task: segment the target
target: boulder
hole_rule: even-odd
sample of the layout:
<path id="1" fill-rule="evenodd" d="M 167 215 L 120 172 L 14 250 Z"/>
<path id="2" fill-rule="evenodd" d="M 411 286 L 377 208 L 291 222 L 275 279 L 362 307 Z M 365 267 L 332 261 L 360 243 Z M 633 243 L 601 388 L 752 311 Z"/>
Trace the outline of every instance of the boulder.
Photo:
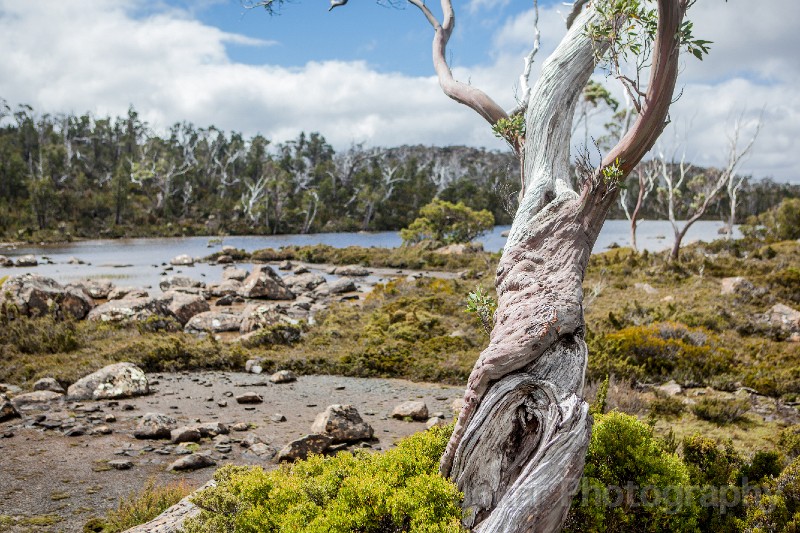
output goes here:
<path id="1" fill-rule="evenodd" d="M 135 287 L 127 286 L 125 287 L 116 287 L 109 292 L 107 299 L 110 300 L 117 300 L 125 298 L 145 298 L 149 296 L 148 292 L 142 289 L 140 289 Z"/>
<path id="2" fill-rule="evenodd" d="M 310 272 L 309 268 L 303 265 L 301 265 L 296 267 L 292 270 L 293 274 L 298 275 L 308 273 Z"/>
<path id="3" fill-rule="evenodd" d="M 323 284 L 317 287 L 314 292 L 319 295 L 339 294 L 356 291 L 357 289 L 354 279 L 343 277 L 331 282 Z"/>
<path id="4" fill-rule="evenodd" d="M 73 256 L 68 259 L 67 264 L 76 265 L 82 265 L 87 264 L 82 260 L 76 257 Z"/>
<path id="5" fill-rule="evenodd" d="M 240 333 L 244 334 L 276 324 L 283 321 L 282 316 L 275 307 L 274 305 L 266 304 L 250 304 L 244 309 L 241 316 Z"/>
<path id="6" fill-rule="evenodd" d="M 134 431 L 134 437 L 138 439 L 170 439 L 172 430 L 177 428 L 177 421 L 171 416 L 159 413 L 146 413 L 139 421 Z"/>
<path id="7" fill-rule="evenodd" d="M 426 421 L 428 418 L 428 408 L 424 401 L 407 401 L 395 407 L 392 413 L 393 418 L 401 419 L 410 418 L 417 421 Z"/>
<path id="8" fill-rule="evenodd" d="M 246 298 L 280 300 L 292 300 L 295 296 L 289 289 L 277 273 L 270 267 L 266 265 L 257 265 L 252 272 L 245 280 L 241 288 L 238 292 L 239 295 Z"/>
<path id="9" fill-rule="evenodd" d="M 201 440 L 202 436 L 200 431 L 195 427 L 189 427 L 185 426 L 171 430 L 170 435 L 170 439 L 173 444 L 177 444 L 187 442 L 197 442 Z"/>
<path id="10" fill-rule="evenodd" d="M 331 438 L 325 435 L 315 434 L 310 434 L 302 437 L 291 442 L 278 452 L 277 457 L 278 462 L 302 460 L 306 459 L 311 454 L 322 454 L 332 443 Z"/>
<path id="11" fill-rule="evenodd" d="M 149 390 L 148 380 L 143 371 L 134 364 L 127 362 L 122 362 L 107 366 L 89 375 L 82 378 L 68 388 L 68 397 L 72 400 L 92 400 L 126 398 L 148 394 Z"/>
<path id="12" fill-rule="evenodd" d="M 0 256 L 0 267 L 10 267 L 14 266 L 14 261 L 5 256 L 1 255 Z"/>
<path id="13" fill-rule="evenodd" d="M 212 457 L 204 453 L 193 453 L 182 457 L 170 464 L 167 470 L 170 471 L 187 471 L 199 469 L 217 465 Z"/>
<path id="14" fill-rule="evenodd" d="M 234 259 L 230 255 L 226 255 L 224 254 L 217 257 L 216 262 L 219 264 L 230 264 L 234 263 Z"/>
<path id="15" fill-rule="evenodd" d="M 70 285 L 83 290 L 87 295 L 94 299 L 107 299 L 110 293 L 114 288 L 114 284 L 108 280 L 100 280 L 86 279 Z"/>
<path id="16" fill-rule="evenodd" d="M 0 395 L 0 423 L 5 421 L 16 417 L 20 417 L 19 413 L 12 402 L 8 400 L 5 396 Z"/>
<path id="17" fill-rule="evenodd" d="M 243 286 L 241 282 L 233 279 L 227 279 L 217 284 L 213 284 L 208 287 L 208 291 L 213 297 L 236 296 Z"/>
<path id="18" fill-rule="evenodd" d="M 794 309 L 784 304 L 775 304 L 767 313 L 767 318 L 770 324 L 790 333 L 795 333 L 800 332 L 800 311 Z"/>
<path id="19" fill-rule="evenodd" d="M 162 291 L 205 288 L 205 283 L 193 279 L 187 276 L 179 275 L 170 276 L 160 282 L 159 285 Z"/>
<path id="20" fill-rule="evenodd" d="M 281 370 L 271 375 L 269 379 L 272 383 L 279 384 L 292 382 L 297 380 L 296 375 L 292 371 L 286 370 Z"/>
<path id="21" fill-rule="evenodd" d="M 463 255 L 483 251 L 483 245 L 480 243 L 466 243 L 462 244 L 452 244 L 444 246 L 433 251 L 436 253 L 447 255 Z"/>
<path id="22" fill-rule="evenodd" d="M 234 280 L 242 282 L 247 278 L 248 274 L 247 270 L 236 268 L 225 268 L 222 273 L 222 280 Z"/>
<path id="23" fill-rule="evenodd" d="M 279 264 L 278 269 L 281 270 L 288 271 L 293 269 L 294 267 L 292 263 L 288 260 L 285 260 Z"/>
<path id="24" fill-rule="evenodd" d="M 680 395 L 683 391 L 682 387 L 677 383 L 673 380 L 666 383 L 655 388 L 655 390 L 667 396 L 673 396 Z"/>
<path id="25" fill-rule="evenodd" d="M 243 455 L 248 456 L 253 456 L 259 460 L 268 461 L 272 459 L 276 454 L 276 450 L 267 444 L 262 442 L 258 442 L 251 445 L 247 449 Z"/>
<path id="26" fill-rule="evenodd" d="M 283 279 L 284 283 L 294 292 L 299 292 L 310 291 L 323 284 L 326 282 L 325 278 L 321 275 L 309 273 L 301 273 L 303 274 L 288 276 Z"/>
<path id="27" fill-rule="evenodd" d="M 176 291 L 170 291 L 164 294 L 164 298 L 169 298 L 169 303 L 167 307 L 171 314 L 177 319 L 181 326 L 185 326 L 191 318 L 201 313 L 209 311 L 210 307 L 206 300 L 202 296 L 183 293 Z"/>
<path id="28" fill-rule="evenodd" d="M 169 299 L 161 297 L 126 297 L 120 300 L 112 300 L 98 306 L 91 310 L 87 316 L 88 320 L 112 322 L 143 321 L 153 316 L 169 317 L 173 316 L 168 307 L 169 303 Z"/>
<path id="29" fill-rule="evenodd" d="M 229 313 L 213 311 L 205 311 L 194 316 L 185 324 L 184 331 L 191 333 L 201 333 L 205 332 L 212 333 L 216 333 L 230 331 L 238 331 L 241 325 L 242 320 L 242 316 Z"/>
<path id="30" fill-rule="evenodd" d="M 368 276 L 371 272 L 362 266 L 358 265 L 347 265 L 345 266 L 336 267 L 333 272 L 335 275 L 342 276 L 350 276 L 359 277 Z"/>
<path id="31" fill-rule="evenodd" d="M 55 392 L 59 394 L 64 394 L 66 392 L 56 379 L 49 377 L 39 379 L 35 382 L 33 387 L 34 391 L 50 391 Z"/>
<path id="32" fill-rule="evenodd" d="M 237 403 L 242 404 L 258 404 L 263 403 L 263 398 L 258 394 L 254 392 L 247 392 L 237 396 L 236 399 Z"/>
<path id="33" fill-rule="evenodd" d="M 54 280 L 34 274 L 26 274 L 22 276 L 9 278 L 3 285 L 0 294 L 0 303 L 4 302 L 15 305 L 20 313 L 27 316 L 42 316 L 54 312 L 58 317 L 70 316 L 76 319 L 84 319 L 95 304 L 92 299 L 80 289 L 65 287 Z"/>
<path id="34" fill-rule="evenodd" d="M 372 438 L 374 433 L 373 429 L 368 423 L 364 422 L 357 410 L 351 405 L 334 404 L 328 406 L 324 412 L 318 414 L 311 428 L 312 433 L 323 434 L 329 436 L 334 443 L 345 442 L 350 442 Z"/>
<path id="35" fill-rule="evenodd" d="M 199 424 L 193 427 L 197 429 L 203 438 L 213 438 L 219 435 L 227 435 L 230 431 L 228 427 L 224 424 L 220 422 L 210 422 Z"/>
<path id="36" fill-rule="evenodd" d="M 262 360 L 260 357 L 255 359 L 249 359 L 245 364 L 245 372 L 255 374 L 259 374 L 263 371 Z"/>
<path id="37" fill-rule="evenodd" d="M 48 404 L 55 401 L 60 401 L 64 399 L 64 395 L 51 391 L 35 391 L 33 392 L 20 394 L 14 397 L 11 401 L 16 410 L 19 411 L 25 410 L 31 408 L 37 408 L 43 404 Z"/>
<path id="38" fill-rule="evenodd" d="M 432 417 L 427 420 L 426 425 L 426 429 L 430 429 L 434 427 L 444 426 L 448 424 L 447 423 L 444 419 L 437 417 Z"/>
<path id="39" fill-rule="evenodd" d="M 187 254 L 183 254 L 175 257 L 170 260 L 170 264 L 174 266 L 194 266 L 194 258 L 193 258 Z"/>
<path id="40" fill-rule="evenodd" d="M 17 267 L 33 267 L 38 265 L 38 262 L 33 254 L 27 254 L 29 255 L 24 255 L 17 258 L 16 263 L 15 263 Z"/>

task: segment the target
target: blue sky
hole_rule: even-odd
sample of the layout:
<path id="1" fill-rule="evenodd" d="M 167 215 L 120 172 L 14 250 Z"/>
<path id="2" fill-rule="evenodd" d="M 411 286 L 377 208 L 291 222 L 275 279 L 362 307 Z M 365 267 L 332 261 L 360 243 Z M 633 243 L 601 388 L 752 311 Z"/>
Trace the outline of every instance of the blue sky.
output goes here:
<path id="1" fill-rule="evenodd" d="M 329 13 L 327 0 L 288 1 L 278 16 L 271 17 L 259 10 L 247 11 L 235 0 L 0 0 L 0 96 L 13 105 L 27 102 L 40 112 L 90 112 L 99 116 L 124 114 L 132 104 L 157 132 L 183 119 L 200 126 L 212 125 L 250 135 L 260 133 L 277 142 L 293 138 L 301 131 L 320 131 L 338 150 L 354 143 L 389 146 L 404 144 L 448 145 L 459 144 L 505 149 L 480 117 L 443 96 L 434 77 L 430 56 L 432 30 L 416 8 L 388 9 L 368 0 L 355 0 Z M 795 26 L 800 17 L 800 3 L 796 0 L 699 0 L 690 13 L 698 35 L 713 41 L 711 55 L 703 62 L 685 58 L 678 83 L 683 95 L 672 109 L 673 126 L 661 137 L 660 150 L 686 152 L 689 159 L 701 165 L 723 165 L 734 119 L 743 113 L 745 138 L 763 109 L 765 124 L 743 171 L 759 177 L 772 176 L 779 181 L 800 181 L 800 55 L 800 34 Z M 523 58 L 533 41 L 532 0 L 453 0 L 457 15 L 456 31 L 447 50 L 457 78 L 480 87 L 506 108 L 512 107 Z M 563 16 L 569 9 L 560 2 L 540 1 L 541 48 L 533 74 L 564 34 Z M 601 136 L 604 117 L 597 115 L 590 127 L 592 136 Z M 620 86 L 611 79 L 607 87 L 620 96 Z M 595 79 L 607 82 L 599 72 Z"/>

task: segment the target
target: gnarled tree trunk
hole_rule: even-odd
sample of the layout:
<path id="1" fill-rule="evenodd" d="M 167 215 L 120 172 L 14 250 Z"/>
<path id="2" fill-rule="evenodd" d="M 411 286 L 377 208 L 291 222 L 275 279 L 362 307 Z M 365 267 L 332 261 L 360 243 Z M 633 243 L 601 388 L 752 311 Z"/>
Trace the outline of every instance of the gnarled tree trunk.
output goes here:
<path id="1" fill-rule="evenodd" d="M 587 357 L 583 311 L 582 282 L 591 251 L 607 213 L 617 196 L 616 184 L 626 176 L 652 146 L 664 127 L 675 84 L 678 51 L 677 32 L 687 5 L 681 0 L 659 0 L 659 23 L 648 89 L 637 122 L 615 148 L 604 157 L 600 168 L 586 176 L 577 193 L 573 187 L 569 162 L 571 124 L 577 100 L 595 66 L 595 51 L 603 44 L 590 41 L 584 28 L 599 18 L 591 3 L 578 15 L 561 44 L 543 66 L 542 74 L 532 92 L 526 115 L 526 138 L 524 146 L 524 193 L 497 271 L 498 306 L 489 346 L 482 352 L 471 373 L 462 410 L 441 465 L 441 472 L 454 480 L 465 495 L 466 525 L 480 532 L 552 532 L 561 528 L 582 473 L 592 425 L 587 404 L 582 396 Z M 602 171 L 613 166 L 614 174 Z"/>

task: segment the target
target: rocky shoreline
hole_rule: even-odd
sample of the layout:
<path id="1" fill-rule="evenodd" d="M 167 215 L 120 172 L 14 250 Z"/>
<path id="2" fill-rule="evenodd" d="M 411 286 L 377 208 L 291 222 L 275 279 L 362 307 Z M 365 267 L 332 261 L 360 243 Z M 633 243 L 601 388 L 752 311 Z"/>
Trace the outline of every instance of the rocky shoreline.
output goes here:
<path id="1" fill-rule="evenodd" d="M 285 370 L 265 377 L 258 359 L 249 360 L 243 373 L 195 372 L 148 374 L 131 363 L 116 363 L 82 378 L 65 389 L 53 378 L 40 379 L 30 391 L 0 383 L 0 523 L 9 531 L 25 531 L 32 519 L 45 531 L 76 531 L 92 516 L 101 516 L 126 496 L 141 489 L 150 477 L 161 483 L 183 478 L 194 488 L 208 481 L 212 467 L 227 464 L 257 464 L 268 467 L 315 453 L 332 453 L 355 448 L 385 449 L 403 436 L 452 419 L 452 404 L 463 394 L 460 388 L 392 380 L 315 376 L 297 377 Z M 196 260 L 185 255 L 174 257 L 163 273 L 158 294 L 139 287 L 118 286 L 109 281 L 90 279 L 63 285 L 52 279 L 29 273 L 4 280 L 0 308 L 8 316 L 42 316 L 113 323 L 141 323 L 162 329 L 242 343 L 273 326 L 313 324 L 315 315 L 335 302 L 358 302 L 379 282 L 391 279 L 415 279 L 425 276 L 452 278 L 459 274 L 296 263 L 257 264 L 248 272 L 224 255 L 216 259 L 225 266 L 221 280 L 208 283 L 183 274 Z"/>
<path id="2" fill-rule="evenodd" d="M 387 449 L 399 438 L 452 419 L 454 402 L 460 401 L 461 388 L 388 379 L 366 379 L 326 376 L 295 376 L 285 372 L 271 378 L 249 373 L 209 372 L 140 375 L 132 364 L 120 363 L 91 375 L 65 392 L 45 389 L 46 383 L 38 385 L 40 390 L 26 393 L 5 384 L 0 402 L 6 414 L 0 424 L 0 516 L 6 517 L 9 531 L 25 531 L 24 526 L 14 527 L 14 517 L 51 517 L 51 531 L 78 531 L 91 516 L 101 516 L 116 506 L 119 499 L 140 490 L 151 477 L 161 484 L 183 478 L 194 488 L 211 478 L 211 467 L 226 464 L 256 464 L 269 468 L 314 453 L 335 453 L 356 448 Z M 91 399 L 80 396 L 91 388 Z"/>

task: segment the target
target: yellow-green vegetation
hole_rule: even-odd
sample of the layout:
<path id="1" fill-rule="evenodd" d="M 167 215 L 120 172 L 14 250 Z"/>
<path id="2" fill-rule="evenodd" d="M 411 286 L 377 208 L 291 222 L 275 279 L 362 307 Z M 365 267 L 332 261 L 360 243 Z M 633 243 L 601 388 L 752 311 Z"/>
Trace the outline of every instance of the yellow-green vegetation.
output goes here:
<path id="1" fill-rule="evenodd" d="M 447 427 L 421 432 L 399 442 L 396 448 L 380 454 L 359 451 L 355 453 L 340 453 L 333 457 L 312 456 L 308 460 L 268 472 L 259 467 L 224 467 L 215 473 L 216 486 L 203 490 L 191 500 L 202 509 L 200 516 L 189 520 L 184 526 L 185 533 L 262 532 L 322 533 L 369 532 L 461 532 L 461 496 L 454 484 L 438 474 L 439 461 L 453 428 Z"/>
<path id="2" fill-rule="evenodd" d="M 241 346 L 217 342 L 213 338 L 199 339 L 185 333 L 151 330 L 135 325 L 125 326 L 85 321 L 75 322 L 54 320 L 51 316 L 31 319 L 21 318 L 0 322 L 0 352 L 2 356 L 0 367 L 0 381 L 23 385 L 42 377 L 53 377 L 66 386 L 87 374 L 113 362 L 128 361 L 136 363 L 148 371 L 175 371 L 191 369 L 236 369 L 242 367 L 247 357 Z"/>
<path id="3" fill-rule="evenodd" d="M 88 520 L 84 527 L 84 532 L 118 533 L 140 524 L 145 523 L 156 517 L 168 508 L 177 503 L 191 492 L 190 487 L 183 481 L 160 486 L 155 484 L 155 480 L 150 479 L 142 490 L 137 493 L 132 493 L 126 498 L 120 501 L 116 510 L 111 510 L 104 519 L 96 518 Z"/>
<path id="4" fill-rule="evenodd" d="M 51 514 L 31 516 L 20 516 L 0 514 L 0 530 L 5 531 L 15 527 L 15 531 L 36 532 L 51 531 L 50 527 L 54 526 L 60 522 L 62 518 L 55 514 Z"/>
<path id="5" fill-rule="evenodd" d="M 463 270 L 486 273 L 494 271 L 499 258 L 499 253 L 488 253 L 476 252 L 461 254 L 443 254 L 435 251 L 437 244 L 429 241 L 395 248 L 367 248 L 355 246 L 343 248 L 335 248 L 328 245 L 298 246 L 288 246 L 277 249 L 269 248 L 255 251 L 251 254 L 240 252 L 244 257 L 256 262 L 292 260 L 318 264 L 348 265 L 355 264 L 376 268 L 403 268 L 454 271 Z M 209 256 L 209 259 L 216 259 L 222 252 Z"/>
<path id="6" fill-rule="evenodd" d="M 676 454 L 668 453 L 654 436 L 651 428 L 632 416 L 616 412 L 603 415 L 596 415 L 580 489 L 573 501 L 565 530 L 569 532 L 587 532 L 596 531 L 619 532 L 637 531 L 646 532 L 677 531 L 692 531 L 697 525 L 698 505 L 690 498 L 684 498 L 683 492 L 690 484 L 689 469 Z M 661 497 L 662 492 L 670 492 L 670 498 Z"/>
<path id="7" fill-rule="evenodd" d="M 301 343 L 289 347 L 272 345 L 250 352 L 262 358 L 265 372 L 280 367 L 303 373 L 330 373 L 364 377 L 401 377 L 415 380 L 463 383 L 478 353 L 487 340 L 486 335 L 481 331 L 478 318 L 464 313 L 464 295 L 470 285 L 459 280 L 422 279 L 412 282 L 393 282 L 377 286 L 360 307 L 340 303 L 318 317 L 318 325 L 310 329 Z"/>

